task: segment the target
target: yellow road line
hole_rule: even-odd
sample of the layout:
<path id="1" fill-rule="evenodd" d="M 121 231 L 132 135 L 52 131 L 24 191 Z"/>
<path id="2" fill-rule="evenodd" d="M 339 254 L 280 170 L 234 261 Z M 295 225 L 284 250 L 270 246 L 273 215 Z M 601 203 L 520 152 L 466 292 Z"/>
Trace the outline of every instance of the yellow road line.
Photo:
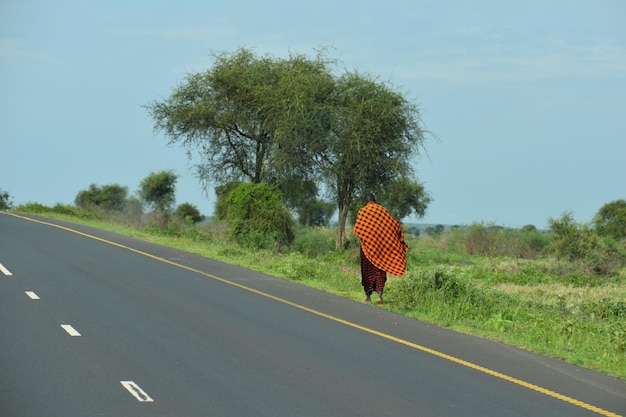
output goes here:
<path id="1" fill-rule="evenodd" d="M 395 342 L 436 356 L 495 377 L 535 391 L 607 417 L 623 417 L 623 416 L 556 392 L 507 375 L 464 360 L 408 341 L 367 327 L 362 326 L 322 312 L 287 300 L 241 284 L 230 281 L 212 274 L 159 257 L 137 249 L 88 234 L 63 226 L 6 212 L 11 216 L 54 227 L 131 251 L 138 254 L 205 276 L 218 281 L 277 301 L 316 315 L 342 324 Z"/>

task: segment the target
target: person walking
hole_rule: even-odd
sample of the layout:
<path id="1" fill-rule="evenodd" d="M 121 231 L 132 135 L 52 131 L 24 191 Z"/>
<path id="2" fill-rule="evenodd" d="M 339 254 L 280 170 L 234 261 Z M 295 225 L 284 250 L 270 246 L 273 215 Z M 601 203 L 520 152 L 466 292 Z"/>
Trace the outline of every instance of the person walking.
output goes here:
<path id="1" fill-rule="evenodd" d="M 374 291 L 378 294 L 378 305 L 383 305 L 383 293 L 388 273 L 400 277 L 404 276 L 406 269 L 406 253 L 409 249 L 404 240 L 404 233 L 401 229 L 401 224 L 382 206 L 376 203 L 375 197 L 371 192 L 364 195 L 364 205 L 358 212 L 354 228 L 354 233 L 360 240 L 361 281 L 366 297 L 364 302 L 371 303 L 371 296 Z"/>

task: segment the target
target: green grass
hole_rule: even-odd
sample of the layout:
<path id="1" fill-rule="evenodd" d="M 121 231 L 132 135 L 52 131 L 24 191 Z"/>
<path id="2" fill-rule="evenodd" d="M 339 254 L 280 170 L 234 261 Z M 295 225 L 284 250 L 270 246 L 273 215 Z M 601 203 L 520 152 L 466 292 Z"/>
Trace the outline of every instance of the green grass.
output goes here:
<path id="1" fill-rule="evenodd" d="M 409 317 L 516 346 L 611 375 L 626 379 L 626 272 L 624 267 L 610 276 L 593 276 L 580 271 L 575 264 L 548 257 L 528 259 L 503 256 L 468 255 L 452 249 L 443 239 L 413 239 L 409 238 L 408 269 L 405 278 L 390 278 L 386 287 L 386 304 L 382 308 Z M 301 229 L 293 246 L 298 249 L 281 252 L 243 248 L 224 239 L 223 225 L 213 224 L 199 228 L 180 227 L 164 231 L 152 228 L 139 228 L 85 215 L 51 213 L 45 212 L 45 216 L 100 228 L 190 252 L 290 280 L 353 300 L 361 300 L 363 296 L 360 282 L 357 240 L 352 236 L 346 251 L 332 251 L 334 232 L 328 229 Z"/>

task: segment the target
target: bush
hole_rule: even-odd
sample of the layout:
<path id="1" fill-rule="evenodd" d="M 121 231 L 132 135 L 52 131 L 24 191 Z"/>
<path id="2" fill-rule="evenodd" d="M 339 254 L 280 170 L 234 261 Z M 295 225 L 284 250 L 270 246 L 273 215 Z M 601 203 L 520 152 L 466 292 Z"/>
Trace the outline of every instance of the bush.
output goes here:
<path id="1" fill-rule="evenodd" d="M 75 206 L 58 203 L 52 207 L 46 206 L 40 203 L 34 202 L 30 202 L 16 207 L 16 211 L 26 213 L 38 214 L 53 213 L 89 220 L 100 220 L 104 217 L 102 214 L 83 210 Z"/>
<path id="2" fill-rule="evenodd" d="M 103 218 L 102 214 L 87 211 L 71 205 L 65 205 L 58 202 L 50 211 L 55 213 L 86 219 L 94 220 Z"/>
<path id="3" fill-rule="evenodd" d="M 13 202 L 11 201 L 11 197 L 9 193 L 0 189 L 0 210 L 8 210 L 12 208 L 13 208 Z"/>
<path id="4" fill-rule="evenodd" d="M 142 227 L 144 219 L 143 207 L 143 203 L 136 197 L 130 196 L 126 201 L 124 208 L 121 212 L 111 213 L 113 219 L 121 223 L 129 225 L 138 227 Z"/>
<path id="5" fill-rule="evenodd" d="M 472 255 L 505 256 L 520 258 L 534 259 L 542 253 L 549 244 L 549 237 L 544 233 L 538 231 L 533 227 L 526 227 L 521 230 L 513 230 L 494 225 L 474 224 L 465 229 L 459 229 L 453 232 L 457 235 L 456 241 L 461 236 L 465 253 Z"/>
<path id="6" fill-rule="evenodd" d="M 60 204 L 62 203 L 58 203 L 50 210 L 56 213 L 74 216 L 78 217 L 78 213 L 80 210 L 73 206 L 66 205 Z"/>
<path id="7" fill-rule="evenodd" d="M 215 188 L 215 192 L 217 199 L 214 209 L 214 217 L 218 220 L 226 220 L 228 213 L 228 195 L 242 183 L 238 181 L 232 181 Z"/>
<path id="8" fill-rule="evenodd" d="M 194 205 L 189 203 L 182 203 L 175 209 L 174 216 L 184 221 L 194 224 L 204 220 L 204 216 L 200 212 L 198 208 Z"/>
<path id="9" fill-rule="evenodd" d="M 20 205 L 16 207 L 16 211 L 20 212 L 37 214 L 44 213 L 52 211 L 51 208 L 40 203 L 34 202 L 28 202 L 28 203 Z"/>
<path id="10" fill-rule="evenodd" d="M 576 224 L 571 213 L 567 212 L 558 219 L 549 219 L 550 225 L 553 233 L 552 248 L 557 257 L 572 262 L 581 262 L 591 274 L 606 275 L 615 271 L 623 264 L 625 257 L 623 249 L 619 247 L 615 241 L 609 238 L 602 238 L 590 227 L 586 224 Z"/>
<path id="11" fill-rule="evenodd" d="M 227 220 L 231 237 L 244 246 L 260 248 L 275 248 L 290 244 L 293 240 L 293 221 L 290 214 L 283 206 L 277 194 L 266 184 L 242 183 L 230 192 L 227 197 Z"/>
<path id="12" fill-rule="evenodd" d="M 481 224 L 473 224 L 466 230 L 465 247 L 466 252 L 471 255 L 487 255 L 495 251 L 495 238 L 493 233 L 489 233 L 488 229 Z"/>
<path id="13" fill-rule="evenodd" d="M 550 237 L 545 233 L 529 228 L 524 228 L 520 231 L 521 257 L 532 259 L 541 255 L 550 246 Z"/>
<path id="14" fill-rule="evenodd" d="M 447 304 L 459 302 L 461 300 L 473 302 L 480 297 L 480 291 L 467 281 L 462 279 L 456 274 L 447 268 L 435 267 L 433 268 L 429 267 L 418 270 L 414 273 L 407 274 L 407 276 L 397 282 L 397 289 L 402 299 L 398 301 L 407 309 L 412 309 L 435 296 L 439 301 L 443 301 Z"/>

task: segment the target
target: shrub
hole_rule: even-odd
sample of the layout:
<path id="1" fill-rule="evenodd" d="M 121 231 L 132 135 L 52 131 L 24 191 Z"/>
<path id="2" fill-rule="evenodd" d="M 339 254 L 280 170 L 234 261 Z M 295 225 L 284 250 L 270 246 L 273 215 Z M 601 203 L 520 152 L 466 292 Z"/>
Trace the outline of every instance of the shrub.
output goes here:
<path id="1" fill-rule="evenodd" d="M 98 219 L 102 219 L 103 217 L 101 214 L 87 211 L 71 205 L 66 205 L 58 203 L 49 211 L 56 213 L 80 218 L 85 219 L 93 220 Z"/>
<path id="2" fill-rule="evenodd" d="M 293 221 L 290 214 L 283 206 L 277 194 L 265 183 L 258 184 L 242 183 L 230 192 L 227 197 L 227 220 L 231 237 L 244 246 L 249 246 L 259 248 L 275 248 L 290 244 L 293 240 Z"/>
<path id="3" fill-rule="evenodd" d="M 194 205 L 189 203 L 182 203 L 175 209 L 174 216 L 187 222 L 191 222 L 193 224 L 197 223 L 204 220 L 204 216 L 200 212 L 198 208 Z"/>
<path id="4" fill-rule="evenodd" d="M 436 267 L 434 268 L 425 268 L 409 274 L 404 278 L 398 281 L 397 288 L 402 298 L 401 302 L 405 307 L 410 309 L 437 294 L 436 298 L 447 303 L 453 303 L 463 300 L 473 302 L 480 298 L 478 289 L 466 280 L 464 280 L 447 268 Z"/>
<path id="5" fill-rule="evenodd" d="M 226 220 L 228 213 L 228 195 L 242 183 L 238 181 L 232 181 L 215 188 L 215 192 L 217 199 L 214 209 L 214 217 L 218 220 Z"/>
<path id="6" fill-rule="evenodd" d="M 550 246 L 550 238 L 547 234 L 537 230 L 534 228 L 530 228 L 524 227 L 519 233 L 521 247 L 520 256 L 526 258 L 535 258 L 541 255 Z"/>
<path id="7" fill-rule="evenodd" d="M 143 208 L 143 203 L 136 197 L 130 196 L 126 201 L 124 208 L 121 212 L 111 213 L 113 219 L 125 224 L 139 227 L 143 226 L 144 217 Z"/>
<path id="8" fill-rule="evenodd" d="M 462 246 L 467 254 L 474 255 L 504 256 L 533 259 L 540 255 L 549 244 L 549 237 L 544 233 L 538 231 L 533 227 L 526 227 L 521 230 L 513 230 L 494 225 L 474 224 L 463 230 L 458 230 L 454 231 L 457 240 L 464 235 Z"/>
<path id="9" fill-rule="evenodd" d="M 616 271 L 623 263 L 625 257 L 623 251 L 612 238 L 600 238 L 595 231 L 586 224 L 577 224 L 574 220 L 571 212 L 566 212 L 558 219 L 549 219 L 550 225 L 553 233 L 552 248 L 557 257 L 573 262 L 580 261 L 590 273 L 598 275 L 605 275 Z"/>
<path id="10" fill-rule="evenodd" d="M 34 202 L 28 202 L 28 203 L 20 205 L 16 207 L 16 211 L 20 212 L 37 214 L 49 212 L 51 211 L 51 208 L 40 203 Z"/>
<path id="11" fill-rule="evenodd" d="M 167 212 L 158 209 L 149 213 L 145 216 L 145 220 L 147 223 L 149 229 L 157 228 L 163 231 L 167 228 L 169 221 L 169 216 Z"/>
<path id="12" fill-rule="evenodd" d="M 466 230 L 465 247 L 466 252 L 471 255 L 486 255 L 491 253 L 495 248 L 495 241 L 493 233 L 489 233 L 488 229 L 481 224 L 473 224 Z"/>
<path id="13" fill-rule="evenodd" d="M 0 210 L 8 210 L 12 208 L 13 208 L 13 202 L 11 201 L 11 197 L 9 193 L 0 189 Z"/>

